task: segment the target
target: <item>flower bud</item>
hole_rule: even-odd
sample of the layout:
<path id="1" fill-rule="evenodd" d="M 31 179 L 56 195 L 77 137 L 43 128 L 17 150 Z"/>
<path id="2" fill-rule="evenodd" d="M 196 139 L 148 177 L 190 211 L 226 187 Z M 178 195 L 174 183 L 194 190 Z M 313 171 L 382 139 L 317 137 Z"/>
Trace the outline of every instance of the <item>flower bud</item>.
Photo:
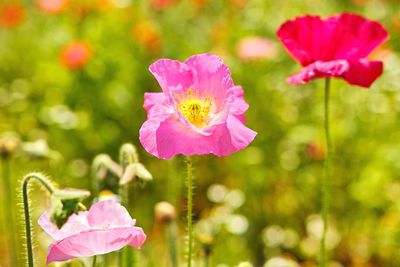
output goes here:
<path id="1" fill-rule="evenodd" d="M 8 135 L 0 139 L 0 157 L 3 158 L 8 158 L 11 156 L 18 146 L 19 142 L 19 140 L 15 137 L 11 135 Z"/>
<path id="2" fill-rule="evenodd" d="M 66 189 L 56 190 L 51 197 L 50 219 L 59 229 L 66 223 L 68 219 L 71 215 L 80 211 L 86 209 L 81 202 L 84 199 L 91 195 L 89 191 L 77 189 L 68 188 Z"/>
<path id="3" fill-rule="evenodd" d="M 144 165 L 140 163 L 132 163 L 127 166 L 125 171 L 119 182 L 120 185 L 124 185 L 134 180 L 136 177 L 144 181 L 148 181 L 152 180 L 152 176 L 150 172 L 146 169 Z"/>
<path id="4" fill-rule="evenodd" d="M 164 201 L 160 202 L 155 205 L 155 217 L 156 221 L 165 224 L 163 223 L 167 224 L 175 220 L 177 216 L 176 211 L 174 206 L 168 202 Z"/>
<path id="5" fill-rule="evenodd" d="M 122 174 L 122 168 L 107 155 L 105 154 L 101 154 L 97 156 L 96 157 L 93 162 L 93 174 L 100 180 L 104 180 L 107 176 L 110 171 L 113 175 L 120 177 Z"/>

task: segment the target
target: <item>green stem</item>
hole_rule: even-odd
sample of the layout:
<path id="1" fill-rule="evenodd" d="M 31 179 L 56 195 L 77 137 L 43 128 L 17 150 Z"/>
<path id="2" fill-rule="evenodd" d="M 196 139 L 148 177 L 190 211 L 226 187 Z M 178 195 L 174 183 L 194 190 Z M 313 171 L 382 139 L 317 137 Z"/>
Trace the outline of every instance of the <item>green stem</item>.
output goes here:
<path id="1" fill-rule="evenodd" d="M 16 256 L 17 252 L 17 243 L 15 238 L 14 233 L 16 233 L 15 229 L 15 225 L 14 209 L 13 194 L 14 190 L 11 184 L 10 179 L 10 160 L 7 158 L 2 159 L 2 177 L 4 185 L 4 203 L 5 207 L 3 211 L 8 212 L 4 219 L 7 219 L 6 224 L 8 222 L 9 231 L 6 235 L 6 237 L 10 246 L 9 250 L 10 258 L 10 265 L 13 266 L 17 264 L 17 260 Z"/>
<path id="2" fill-rule="evenodd" d="M 169 251 L 171 263 L 172 267 L 178 267 L 178 262 L 177 243 L 177 238 L 178 240 L 177 233 L 177 226 L 175 222 L 170 222 L 172 223 L 169 223 L 167 227 L 168 227 L 167 231 L 169 247 Z"/>
<path id="3" fill-rule="evenodd" d="M 122 145 L 119 152 L 119 162 L 122 169 L 122 173 L 120 179 L 122 176 L 126 170 L 127 166 L 133 163 L 138 163 L 139 161 L 136 149 L 132 144 L 127 143 Z M 118 261 L 120 267 L 128 266 L 132 267 L 136 265 L 135 262 L 135 255 L 133 249 L 129 247 L 125 247 L 118 252 Z M 129 203 L 129 184 L 119 186 L 119 193 L 122 205 L 128 207 Z"/>
<path id="4" fill-rule="evenodd" d="M 54 192 L 55 188 L 48 180 L 46 177 L 39 173 L 30 173 L 23 178 L 22 183 L 23 209 L 24 208 L 25 229 L 26 239 L 26 246 L 28 262 L 28 267 L 33 267 L 34 265 L 33 247 L 31 223 L 30 214 L 29 197 L 28 186 L 31 179 L 36 180 L 42 184 L 51 195 Z"/>
<path id="5" fill-rule="evenodd" d="M 187 267 L 191 267 L 192 265 L 192 260 L 193 238 L 193 231 L 192 218 L 193 196 L 193 171 L 192 162 L 191 158 L 188 156 L 186 157 L 187 171 L 187 229 L 188 233 L 187 254 Z"/>
<path id="6" fill-rule="evenodd" d="M 95 255 L 93 256 L 92 267 L 95 267 L 96 266 L 97 256 Z"/>
<path id="7" fill-rule="evenodd" d="M 330 81 L 328 77 L 325 81 L 325 87 L 324 110 L 324 122 L 326 145 L 326 157 L 324 163 L 324 173 L 323 178 L 321 183 L 322 203 L 322 211 L 323 229 L 322 236 L 320 244 L 320 267 L 325 267 L 327 262 L 326 242 L 326 238 L 328 226 L 328 218 L 330 203 L 330 198 L 331 162 L 331 158 L 332 148 L 330 132 Z"/>

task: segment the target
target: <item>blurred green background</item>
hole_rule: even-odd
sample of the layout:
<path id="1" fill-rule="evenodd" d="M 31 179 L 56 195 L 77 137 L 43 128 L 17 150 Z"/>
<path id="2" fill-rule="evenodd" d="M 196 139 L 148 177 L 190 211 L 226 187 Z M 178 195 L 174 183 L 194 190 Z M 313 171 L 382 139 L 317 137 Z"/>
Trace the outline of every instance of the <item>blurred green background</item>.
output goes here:
<path id="1" fill-rule="evenodd" d="M 332 132 L 335 150 L 332 189 L 331 227 L 328 238 L 332 267 L 400 267 L 400 112 L 400 2 L 396 0 L 302 0 L 168 0 L 53 0 L 17 1 L 0 0 L 0 105 L 1 193 L 0 266 L 9 267 L 10 237 L 22 244 L 22 224 L 19 207 L 19 179 L 29 171 L 43 171 L 62 187 L 92 188 L 90 168 L 93 158 L 100 153 L 106 153 L 116 159 L 120 145 L 128 141 L 137 147 L 141 159 L 155 179 L 144 187 L 131 188 L 130 213 L 149 236 L 140 254 L 140 266 L 169 266 L 164 227 L 154 219 L 154 205 L 160 201 L 167 200 L 176 206 L 179 215 L 180 253 L 184 253 L 185 214 L 184 157 L 162 161 L 145 152 L 138 141 L 138 131 L 147 116 L 142 108 L 144 91 L 161 91 L 148 69 L 149 64 L 162 57 L 182 60 L 194 54 L 209 52 L 219 55 L 231 69 L 235 83 L 243 86 L 250 108 L 247 113 L 247 125 L 259 133 L 250 147 L 229 157 L 199 156 L 194 158 L 196 179 L 195 214 L 197 242 L 195 252 L 200 266 L 206 248 L 211 250 L 211 266 L 230 267 L 247 260 L 257 266 L 278 267 L 276 257 L 293 260 L 290 266 L 316 266 L 321 225 L 319 184 L 324 156 L 324 138 L 322 130 L 323 80 L 317 80 L 303 86 L 289 86 L 285 78 L 301 68 L 287 55 L 275 36 L 276 29 L 287 19 L 304 14 L 331 15 L 346 11 L 358 13 L 381 22 L 391 34 L 390 39 L 372 55 L 386 62 L 384 74 L 369 90 L 353 87 L 340 80 L 332 81 Z M 32 191 L 37 265 L 44 266 L 49 238 L 37 227 L 36 219 L 49 205 L 48 197 L 34 186 Z M 23 266 L 21 244 L 15 251 L 19 261 L 13 266 Z"/>

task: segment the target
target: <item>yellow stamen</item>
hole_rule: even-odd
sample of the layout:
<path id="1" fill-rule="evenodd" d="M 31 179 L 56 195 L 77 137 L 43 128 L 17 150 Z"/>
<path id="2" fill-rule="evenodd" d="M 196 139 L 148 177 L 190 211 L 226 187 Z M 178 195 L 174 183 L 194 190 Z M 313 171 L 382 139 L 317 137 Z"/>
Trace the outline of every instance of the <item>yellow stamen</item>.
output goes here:
<path id="1" fill-rule="evenodd" d="M 203 127 L 207 124 L 212 106 L 213 103 L 211 98 L 207 96 L 203 96 L 196 93 L 191 89 L 188 89 L 183 95 L 179 96 L 180 100 L 178 103 L 178 109 L 183 116 L 190 122 L 197 127 Z"/>

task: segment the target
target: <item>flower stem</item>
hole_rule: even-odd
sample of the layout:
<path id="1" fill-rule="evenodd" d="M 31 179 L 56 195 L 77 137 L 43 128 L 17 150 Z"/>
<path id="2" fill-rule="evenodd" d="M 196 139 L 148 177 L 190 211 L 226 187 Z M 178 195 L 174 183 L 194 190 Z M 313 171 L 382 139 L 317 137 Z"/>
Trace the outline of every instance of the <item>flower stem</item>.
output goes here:
<path id="1" fill-rule="evenodd" d="M 129 164 L 140 162 L 138 156 L 136 149 L 132 144 L 127 143 L 122 145 L 119 152 L 119 162 L 122 169 L 122 173 L 120 178 L 121 178 Z M 135 253 L 133 249 L 129 247 L 125 247 L 119 251 L 118 255 L 119 261 L 119 266 L 121 267 L 128 266 L 132 267 L 136 265 L 135 260 L 136 260 Z M 120 201 L 122 205 L 128 207 L 129 203 L 129 183 L 124 185 L 120 185 L 119 189 Z"/>
<path id="2" fill-rule="evenodd" d="M 17 265 L 17 260 L 16 256 L 17 252 L 17 243 L 15 237 L 14 238 L 15 229 L 14 208 L 13 195 L 14 189 L 10 181 L 10 158 L 4 158 L 0 161 L 2 161 L 2 177 L 4 185 L 4 203 L 5 207 L 4 210 L 5 214 L 8 213 L 5 217 L 6 223 L 9 222 L 8 226 L 10 231 L 6 235 L 7 240 L 10 247 L 9 249 L 10 259 L 10 265 L 12 266 Z"/>
<path id="3" fill-rule="evenodd" d="M 92 267 L 95 267 L 96 266 L 97 256 L 95 255 L 93 256 Z"/>
<path id="4" fill-rule="evenodd" d="M 53 193 L 55 189 L 51 182 L 43 175 L 39 173 L 30 173 L 23 178 L 22 183 L 23 209 L 24 208 L 25 229 L 26 239 L 26 246 L 28 262 L 29 267 L 34 267 L 33 245 L 32 238 L 32 233 L 30 215 L 29 197 L 28 186 L 31 179 L 37 180 L 45 187 L 47 191 L 51 194 Z"/>
<path id="5" fill-rule="evenodd" d="M 178 263 L 177 246 L 177 238 L 178 240 L 177 233 L 177 226 L 175 222 L 171 222 L 173 223 L 168 224 L 167 235 L 169 246 L 169 252 L 170 256 L 171 264 L 172 267 L 178 267 Z"/>
<path id="6" fill-rule="evenodd" d="M 322 202 L 322 211 L 323 229 L 322 236 L 320 244 L 320 267 L 325 267 L 327 262 L 326 242 L 326 238 L 328 226 L 328 218 L 330 203 L 330 182 L 332 147 L 330 133 L 330 114 L 329 116 L 330 108 L 330 80 L 328 77 L 325 81 L 325 87 L 324 110 L 324 122 L 326 145 L 326 155 L 324 163 L 324 173 L 321 184 Z"/>
<path id="7" fill-rule="evenodd" d="M 192 162 L 191 158 L 188 156 L 186 157 L 187 171 L 187 229 L 188 233 L 187 254 L 187 267 L 191 267 L 192 265 L 192 260 L 193 238 L 193 231 L 192 218 L 193 196 L 193 171 Z"/>

